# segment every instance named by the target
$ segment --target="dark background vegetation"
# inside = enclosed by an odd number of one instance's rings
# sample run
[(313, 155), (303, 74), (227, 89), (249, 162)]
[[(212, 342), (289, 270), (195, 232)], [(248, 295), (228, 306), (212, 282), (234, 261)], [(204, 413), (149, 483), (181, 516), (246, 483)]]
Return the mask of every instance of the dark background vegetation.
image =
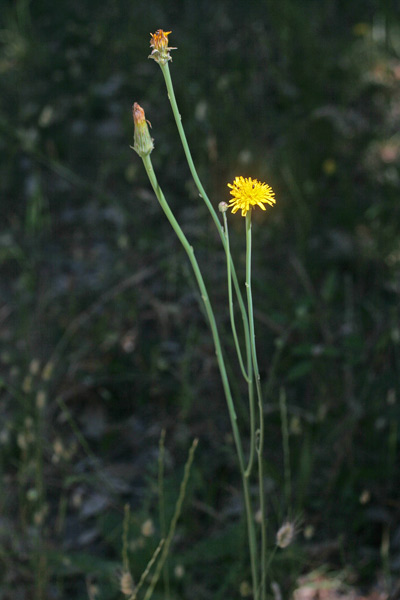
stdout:
[[(196, 163), (214, 204), (228, 199), (227, 181), (240, 174), (266, 180), (276, 191), (277, 207), (254, 216), (254, 291), (258, 348), (266, 400), (266, 482), (271, 550), (277, 529), (286, 518), (295, 519), (299, 530), (295, 543), (276, 553), (269, 574), (287, 596), (299, 575), (320, 567), (361, 588), (377, 584), (390, 591), (400, 571), (399, 385), (400, 349), (399, 303), (400, 285), (400, 21), (395, 2), (313, 0), (219, 1), (57, 0), (3, 0), (1, 7), (0, 50), (0, 359), (1, 363), (0, 430), (0, 599), (118, 598), (124, 504), (131, 505), (128, 551), (136, 582), (160, 539), (157, 499), (157, 453), (161, 428), (166, 428), (166, 512), (171, 518), (190, 442), (197, 436), (200, 441), (169, 565), (171, 598), (220, 599), (245, 597), (248, 572), (240, 484), (227, 414), (212, 345), (186, 258), (152, 194), (139, 157), (129, 149), (133, 134), (130, 105), (136, 100), (145, 108), (156, 144), (152, 157), (162, 187), (193, 245), (205, 273), (224, 338), (244, 435), (246, 431), (246, 403), (229, 339), (224, 259), (216, 232), (194, 188), (177, 135), (159, 67), (149, 59), (149, 32), (172, 29), (173, 62), (171, 68), (182, 117)], [(292, 494), (285, 494), (279, 393), (286, 393)], [(243, 219), (230, 216), (232, 242), (238, 269), (242, 274), (244, 254)]]

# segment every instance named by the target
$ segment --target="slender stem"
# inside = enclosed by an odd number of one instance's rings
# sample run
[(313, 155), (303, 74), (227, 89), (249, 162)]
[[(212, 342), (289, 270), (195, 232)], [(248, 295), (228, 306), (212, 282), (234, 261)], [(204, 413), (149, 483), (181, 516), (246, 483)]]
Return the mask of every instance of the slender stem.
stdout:
[(248, 385), (249, 410), (250, 416), (250, 453), (247, 467), (245, 473), (246, 477), (250, 477), (254, 461), (255, 447), (255, 427), (254, 392), (253, 372), (251, 351), (250, 344), (246, 344), (247, 362), (247, 373), (244, 367), (243, 360), (237, 336), (233, 306), (232, 290), (230, 245), (228, 223), (225, 211), (223, 214), (224, 227), (226, 242), (227, 268), (228, 284), (229, 308), (230, 312), (231, 326), (242, 373)]
[(255, 600), (259, 600), (258, 589), (258, 577), (257, 550), (253, 514), (251, 503), (249, 483), (248, 479), (245, 475), (244, 456), (240, 435), (237, 423), (237, 418), (225, 365), (217, 326), (207, 290), (193, 249), (172, 212), (165, 198), (156, 178), (149, 155), (142, 157), (145, 168), (151, 184), (158, 200), (163, 210), (188, 256), (197, 281), (208, 319), (213, 339), (222, 382), (225, 395), (238, 457), (243, 487), (246, 513), (254, 596)]
[(246, 213), (246, 285), (250, 334), (253, 367), (256, 384), (259, 412), (259, 421), (258, 442), (256, 446), (258, 462), (258, 473), (259, 495), (261, 518), (261, 578), (260, 582), (261, 594), (261, 600), (265, 600), (266, 556), (266, 520), (264, 490), (263, 461), (264, 431), (264, 424), (263, 403), (255, 340), (255, 336), (251, 282), (251, 258), (252, 248), (251, 225), (251, 209)]
[[(137, 600), (138, 594), (146, 580), (147, 577), (151, 569), (155, 563), (160, 552), (165, 545), (165, 540), (166, 539), (162, 538), (159, 543), (157, 547), (149, 561), (145, 569), (142, 573), (138, 583), (134, 590), (132, 595), (127, 600)], [(150, 598), (153, 592), (152, 583), (150, 583), (148, 590), (145, 597)], [(149, 588), (150, 590), (150, 596), (149, 593)]]
[[(165, 80), (169, 99), (177, 127), (186, 158), (190, 171), (196, 186), (209, 211), (220, 236), (223, 246), (226, 252), (226, 241), (222, 227), (219, 218), (201, 182), (194, 164), (183, 126), (175, 95), (168, 62), (160, 66)], [(242, 318), (245, 337), (246, 347), (250, 347), (248, 319), (245, 306), (238, 281), (235, 268), (231, 256), (230, 257), (232, 275), (235, 291), (238, 300)]]
[[(189, 146), (186, 137), (176, 99), (168, 63), (160, 65), (165, 81), (171, 106), (189, 168), (196, 186), (210, 213), (219, 233), (222, 243), (227, 254), (229, 266), (242, 318), (245, 337), (245, 341), (247, 357), (247, 377), (245, 377), (249, 387), (250, 423), (251, 430), (250, 453), (248, 464), (245, 474), (248, 478), (251, 472), (254, 458), (255, 442), (254, 409), (254, 387), (252, 375), (252, 363), (250, 341), (250, 334), (248, 318), (238, 281), (236, 272), (232, 258), (228, 247), (229, 239), (225, 236), (216, 212), (202, 184), (193, 161)], [(244, 375), (244, 368), (240, 353), (238, 354), (241, 365), (242, 372)], [(235, 338), (235, 330), (233, 332)]]
[(226, 261), (228, 277), (229, 312), (231, 319), (231, 325), (237, 353), (239, 359), (240, 367), (244, 377), (247, 382), (249, 401), (250, 423), (250, 454), (245, 473), (246, 477), (250, 477), (253, 466), (255, 447), (255, 435), (256, 429), (255, 425), (254, 402), (253, 364), (252, 361), (250, 344), (246, 344), (247, 362), (247, 373), (244, 367), (242, 355), (236, 331), (235, 318), (233, 309), (232, 288), (232, 279), (231, 258), (229, 238), (228, 220), (226, 217), (226, 212), (223, 212), (224, 226), (226, 242)]
[(223, 217), (226, 245), (227, 269), (228, 291), (229, 309), (231, 325), (233, 335), (237, 354), (240, 366), (243, 376), (247, 383), (250, 383), (251, 374), (248, 374), (245, 369), (239, 342), (237, 334), (234, 314), (232, 292), (232, 277), (231, 260), (229, 236), (228, 222), (226, 216), (226, 212), (223, 212)]
[(177, 524), (181, 511), (186, 492), (187, 486), (196, 448), (198, 444), (198, 440), (196, 437), (192, 443), (184, 469), (183, 478), (181, 482), (178, 498), (175, 505), (174, 513), (171, 520), (169, 529), (162, 551), (160, 559), (155, 569), (155, 572), (144, 597), (144, 600), (150, 600), (153, 594), (154, 589), (160, 576), (162, 570), (169, 553), (170, 546), (173, 539)]

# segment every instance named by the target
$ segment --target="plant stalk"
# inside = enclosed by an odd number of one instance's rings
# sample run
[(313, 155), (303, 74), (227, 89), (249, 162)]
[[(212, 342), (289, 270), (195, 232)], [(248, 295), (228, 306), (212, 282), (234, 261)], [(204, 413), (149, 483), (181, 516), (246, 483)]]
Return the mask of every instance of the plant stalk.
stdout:
[(237, 419), (224, 360), (217, 326), (205, 283), (192, 247), (186, 237), (170, 208), (159, 185), (153, 169), (150, 155), (142, 156), (144, 165), (152, 187), (161, 207), (169, 221), (189, 258), (200, 292), (208, 319), (214, 343), (216, 355), (229, 413), (233, 435), (237, 452), (242, 480), (244, 495), (250, 555), (252, 579), (255, 600), (259, 600), (258, 579), (257, 548), (253, 515), (250, 493), (249, 481), (245, 474), (245, 467), (243, 450), (239, 431), (237, 423)]
[(265, 600), (266, 594), (265, 588), (266, 570), (266, 517), (264, 491), (263, 456), (264, 438), (264, 422), (263, 403), (261, 385), (257, 356), (255, 340), (255, 336), (251, 279), (252, 230), (251, 219), (251, 208), (246, 215), (246, 286), (250, 335), (250, 340), (252, 356), (252, 361), (257, 392), (259, 415), (259, 422), (258, 439), (256, 444), (258, 468), (259, 497), (261, 518), (261, 575), (260, 584), (261, 600)]
[[(185, 155), (192, 177), (201, 197), (204, 201), (209, 211), (220, 236), (225, 252), (227, 242), (218, 216), (202, 184), (193, 161), (191, 153), (183, 126), (175, 95), (168, 62), (165, 65), (159, 64), (165, 80), (169, 99), (177, 127)], [(238, 281), (236, 271), (230, 255), (230, 261), (233, 281), (236, 295), (238, 300), (242, 318), (245, 337), (246, 348), (250, 348), (249, 329), (248, 319), (245, 306)]]
[(232, 289), (232, 277), (229, 233), (228, 224), (226, 216), (226, 212), (223, 212), (224, 229), (225, 233), (226, 243), (227, 269), (229, 306), (231, 325), (237, 352), (242, 373), (248, 385), (249, 410), (250, 418), (250, 453), (245, 473), (246, 477), (250, 477), (254, 461), (255, 447), (255, 427), (254, 392), (253, 372), (251, 351), (250, 344), (246, 344), (247, 362), (247, 373), (244, 366), (236, 330), (233, 306)]

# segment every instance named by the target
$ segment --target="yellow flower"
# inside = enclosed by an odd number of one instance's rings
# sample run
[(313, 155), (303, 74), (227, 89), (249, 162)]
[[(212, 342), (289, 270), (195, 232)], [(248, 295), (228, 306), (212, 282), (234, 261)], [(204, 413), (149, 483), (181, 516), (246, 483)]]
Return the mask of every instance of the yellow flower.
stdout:
[(234, 178), (233, 184), (227, 184), (231, 189), (230, 193), (233, 197), (230, 201), (228, 206), (232, 209), (232, 213), (236, 213), (240, 209), (244, 218), (248, 211), (254, 206), (259, 206), (262, 210), (266, 210), (264, 204), (274, 205), (276, 201), (274, 197), (274, 193), (271, 187), (265, 183), (262, 183), (255, 179), (249, 178), (244, 178), (242, 176)]
[(148, 58), (152, 58), (161, 65), (165, 65), (168, 61), (172, 59), (169, 53), (169, 51), (177, 49), (177, 48), (168, 47), (168, 36), (173, 32), (164, 32), (161, 28), (154, 33), (155, 34), (151, 34), (150, 46), (152, 49), (152, 51)]

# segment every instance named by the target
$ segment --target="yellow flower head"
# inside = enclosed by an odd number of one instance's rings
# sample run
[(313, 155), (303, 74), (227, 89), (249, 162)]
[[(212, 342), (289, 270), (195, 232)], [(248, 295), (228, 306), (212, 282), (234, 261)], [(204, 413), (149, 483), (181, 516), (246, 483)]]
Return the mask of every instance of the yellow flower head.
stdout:
[(228, 206), (232, 209), (232, 213), (236, 213), (240, 208), (244, 218), (248, 211), (254, 206), (259, 206), (262, 210), (266, 210), (264, 204), (274, 205), (276, 201), (274, 192), (270, 186), (255, 179), (247, 178), (241, 176), (234, 179), (233, 184), (227, 184), (231, 189), (230, 194), (234, 197), (231, 198)]
[(168, 47), (168, 36), (173, 32), (164, 32), (161, 28), (154, 33), (155, 34), (151, 34), (150, 47), (152, 48), (152, 52), (148, 57), (153, 59), (161, 65), (165, 65), (168, 61), (172, 59), (169, 52), (178, 48)]

